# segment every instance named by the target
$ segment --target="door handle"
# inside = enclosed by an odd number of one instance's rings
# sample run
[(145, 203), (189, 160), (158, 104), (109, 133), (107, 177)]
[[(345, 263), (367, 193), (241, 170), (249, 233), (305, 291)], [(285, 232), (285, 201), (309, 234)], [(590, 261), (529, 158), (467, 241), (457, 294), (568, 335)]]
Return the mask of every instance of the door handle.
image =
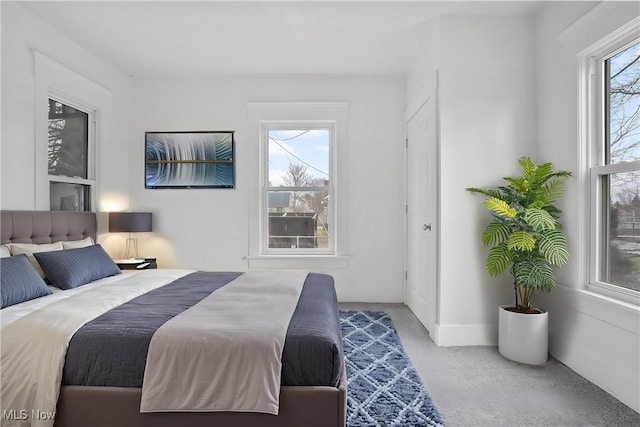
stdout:
[(423, 224), (423, 230), (426, 231), (431, 231), (431, 223), (427, 224)]

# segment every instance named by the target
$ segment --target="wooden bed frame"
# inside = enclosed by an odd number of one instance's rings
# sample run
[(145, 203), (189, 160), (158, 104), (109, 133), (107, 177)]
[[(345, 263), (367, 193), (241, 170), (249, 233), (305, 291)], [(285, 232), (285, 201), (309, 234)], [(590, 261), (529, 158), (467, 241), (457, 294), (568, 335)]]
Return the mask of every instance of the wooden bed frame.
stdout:
[[(260, 413), (220, 412), (198, 413), (139, 413), (141, 388), (62, 386), (58, 400), (55, 427), (114, 427), (167, 427), (172, 426), (209, 427), (346, 427), (347, 382), (346, 371), (344, 365), (339, 387), (309, 386), (281, 386), (280, 407), (278, 416)], [(80, 240), (91, 236), (96, 242), (97, 228), (96, 214), (91, 212), (41, 211), (14, 211), (2, 210), (0, 214), (0, 229), (1, 243), (49, 243), (59, 241)]]

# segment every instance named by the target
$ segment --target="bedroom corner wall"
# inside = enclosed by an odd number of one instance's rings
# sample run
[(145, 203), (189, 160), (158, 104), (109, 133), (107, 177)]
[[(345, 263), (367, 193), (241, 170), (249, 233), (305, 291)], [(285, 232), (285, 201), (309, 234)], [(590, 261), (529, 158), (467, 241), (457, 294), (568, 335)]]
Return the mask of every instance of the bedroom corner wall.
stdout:
[(491, 186), (499, 184), (501, 176), (518, 173), (517, 158), (524, 155), (536, 156), (535, 102), (534, 19), (530, 16), (442, 16), (425, 29), (429, 38), (409, 75), (407, 87), (407, 115), (411, 114), (412, 107), (421, 103), (420, 96), (431, 82), (436, 71), (439, 77), (439, 147), (440, 183), (439, 314), (433, 340), (441, 346), (478, 345), (497, 345), (497, 305), (512, 301), (508, 277), (490, 278), (483, 269), (486, 252), (479, 239), (484, 223), (490, 218), (481, 205), (481, 199), (466, 192), (465, 188), (471, 186)]
[(548, 2), (542, 7), (537, 20), (538, 129), (541, 161), (552, 161), (557, 168), (573, 171), (574, 175), (567, 183), (566, 193), (559, 206), (563, 211), (565, 230), (572, 256), (569, 264), (560, 271), (560, 286), (540, 299), (549, 312), (550, 354), (636, 411), (640, 412), (640, 311), (637, 306), (621, 302), (586, 290), (588, 259), (588, 239), (586, 233), (588, 210), (585, 203), (587, 196), (582, 193), (589, 178), (582, 160), (585, 148), (579, 146), (578, 87), (578, 53), (600, 38), (604, 37), (640, 14), (640, 5), (636, 2), (605, 2), (601, 3), (559, 2)]
[(517, 159), (525, 154), (536, 158), (535, 99), (534, 19), (530, 16), (448, 16), (441, 20), (440, 78), (441, 108), (441, 238), (441, 309), (437, 336), (439, 345), (497, 345), (497, 305), (512, 302), (512, 293), (508, 277), (492, 278), (487, 275), (484, 266), (486, 251), (480, 241), (481, 232), (490, 217), (481, 205), (482, 199), (465, 191), (468, 186), (493, 186), (500, 183), (500, 177), (518, 173)]
[[(134, 79), (132, 83), (132, 125), (127, 141), (131, 166), (129, 176), (132, 209), (147, 209), (154, 212), (154, 234), (140, 237), (140, 252), (159, 258), (160, 266), (215, 270), (246, 270), (252, 207), (253, 188), (258, 185), (259, 141), (250, 140), (249, 122), (247, 102), (349, 102), (347, 140), (337, 142), (347, 145), (347, 214), (346, 235), (348, 260), (346, 267), (333, 268), (311, 264), (309, 270), (331, 273), (335, 278), (340, 301), (402, 302), (404, 210), (403, 199), (404, 141), (403, 137), (404, 79), (400, 77), (332, 76), (287, 76), (222, 76), (182, 79)], [(144, 189), (144, 131), (234, 130), (236, 142), (236, 189)]]
[[(128, 202), (128, 176), (121, 173), (122, 169), (128, 169), (128, 158), (124, 153), (125, 142), (127, 133), (129, 80), (127, 76), (27, 11), (17, 2), (1, 1), (0, 5), (1, 11), (1, 83), (2, 87), (1, 130), (1, 194), (0, 205), (2, 209), (36, 209), (35, 196), (36, 192), (35, 149), (35, 84), (33, 51), (37, 51), (71, 71), (111, 93), (113, 104), (110, 125), (100, 130), (97, 152), (97, 210), (106, 210), (104, 204), (111, 199), (119, 200), (120, 209), (125, 209)], [(98, 232), (106, 232), (106, 223), (101, 219)], [(102, 241), (108, 248), (110, 243)], [(47, 205), (49, 201), (40, 201)]]

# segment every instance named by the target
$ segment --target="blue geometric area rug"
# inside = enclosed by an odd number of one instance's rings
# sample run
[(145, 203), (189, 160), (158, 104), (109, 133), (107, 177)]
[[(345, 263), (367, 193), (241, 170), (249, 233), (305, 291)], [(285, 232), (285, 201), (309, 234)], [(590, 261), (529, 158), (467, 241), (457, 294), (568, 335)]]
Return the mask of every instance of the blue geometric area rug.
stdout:
[(444, 426), (443, 420), (431, 400), (403, 347), (389, 315), (383, 312), (341, 310), (340, 314), (348, 381), (347, 416), (347, 427), (357, 427), (400, 426), (404, 427), (425, 426)]

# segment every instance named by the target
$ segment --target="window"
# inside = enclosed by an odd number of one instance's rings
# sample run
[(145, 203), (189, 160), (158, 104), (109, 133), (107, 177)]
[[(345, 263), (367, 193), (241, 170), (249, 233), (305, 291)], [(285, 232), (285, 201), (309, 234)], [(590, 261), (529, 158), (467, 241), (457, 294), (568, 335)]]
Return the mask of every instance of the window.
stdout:
[(335, 123), (276, 122), (262, 125), (262, 139), (264, 158), (262, 196), (263, 254), (335, 254), (334, 217), (334, 196), (333, 157), (335, 134)]
[[(34, 164), (35, 169), (34, 208), (38, 210), (93, 210), (97, 209), (98, 189), (96, 162), (98, 151), (104, 160), (110, 164), (118, 161), (119, 146), (125, 138), (124, 132), (125, 126), (117, 126), (123, 121), (118, 115), (116, 105), (117, 99), (111, 91), (53, 60), (37, 51), (33, 51), (35, 86), (35, 141)], [(109, 144), (99, 144), (106, 140)]]
[(593, 149), (591, 159), (591, 194), (592, 226), (591, 283), (604, 289), (636, 296), (640, 288), (640, 38), (629, 42), (609, 47), (591, 62), (597, 82), (595, 93), (596, 106), (594, 110), (596, 137), (592, 139)]
[(348, 162), (348, 102), (251, 102), (247, 103), (249, 129), (246, 140), (255, 141), (258, 155), (247, 158), (250, 199), (248, 218), (249, 223), (248, 234), (249, 252), (246, 258), (249, 268), (296, 268), (315, 269), (344, 268), (349, 264), (347, 219), (348, 205), (348, 174), (346, 169)]
[(48, 145), (47, 150), (50, 210), (91, 211), (92, 192), (95, 182), (92, 178), (93, 172), (91, 158), (93, 134), (92, 123), (92, 114), (53, 98), (48, 98)]

